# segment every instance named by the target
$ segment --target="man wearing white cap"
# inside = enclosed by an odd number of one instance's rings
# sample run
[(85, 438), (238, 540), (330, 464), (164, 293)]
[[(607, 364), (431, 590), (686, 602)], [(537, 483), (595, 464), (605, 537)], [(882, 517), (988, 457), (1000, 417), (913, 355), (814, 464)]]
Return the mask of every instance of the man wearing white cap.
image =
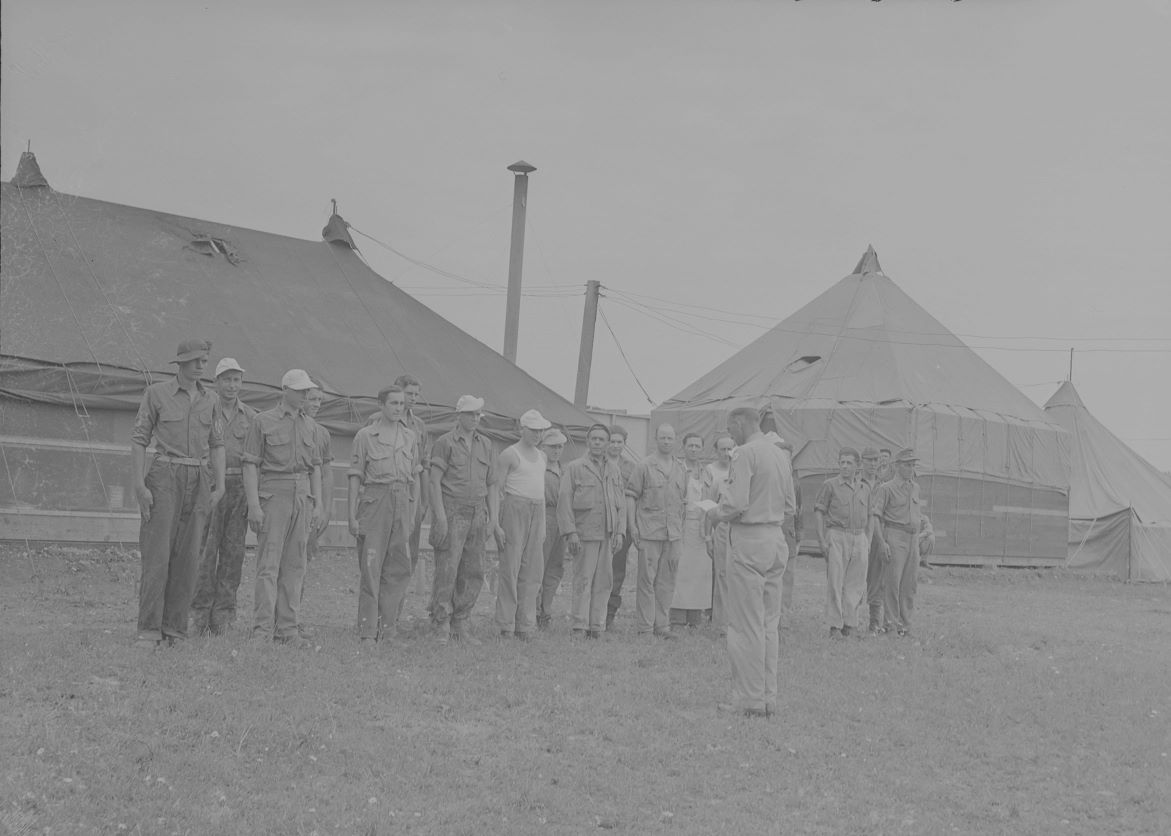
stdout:
[(490, 529), (499, 541), (505, 539), (499, 525), (499, 494), (495, 487), (498, 481), (495, 456), (489, 439), (476, 432), (485, 400), (469, 395), (459, 397), (456, 407), (456, 427), (436, 440), (432, 450), (430, 478), (433, 521), (428, 541), (434, 549), (435, 563), (431, 615), (439, 644), (446, 645), (450, 636), (469, 645), (480, 644), (470, 629), (469, 618), (483, 584), (485, 541)]
[(225, 459), (225, 493), (222, 500), (212, 508), (204, 540), (202, 559), (191, 609), (196, 630), (202, 634), (220, 635), (235, 621), (237, 592), (241, 579), (247, 527), (247, 501), (244, 490), (241, 454), (246, 435), (257, 410), (239, 400), (244, 370), (233, 357), (220, 359), (215, 370), (215, 383), (218, 399), (213, 409), (213, 423), (219, 426), (224, 439)]
[(320, 470), (321, 458), (312, 421), (302, 411), (307, 393), (316, 386), (304, 369), (292, 369), (283, 376), (281, 400), (275, 408), (258, 413), (254, 418), (245, 441), (242, 457), (249, 526), (258, 536), (253, 632), (255, 636), (271, 635), (276, 642), (301, 647), (310, 645), (298, 632), (298, 611), (305, 571), (308, 534), (315, 506), (321, 495)]
[[(202, 540), (210, 508), (218, 503), (224, 492), (224, 450), (222, 433), (212, 419), (216, 397), (199, 382), (207, 363), (211, 344), (203, 340), (187, 340), (179, 344), (174, 362), (178, 367), (175, 379), (147, 385), (132, 431), (133, 484), (141, 512), (140, 548), (142, 563), (139, 599), (137, 646), (148, 650), (187, 636), (189, 608), (201, 557)], [(147, 469), (146, 452), (153, 440), (156, 454)], [(209, 458), (213, 468), (208, 474)]]
[(560, 461), (568, 439), (559, 429), (551, 429), (543, 435), (540, 447), (546, 456), (545, 483), (545, 502), (546, 534), (543, 550), (544, 566), (537, 608), (537, 626), (543, 630), (550, 624), (552, 604), (564, 574), (565, 542), (561, 535), (557, 517), (557, 508), (562, 470)]
[(504, 533), (499, 552), (499, 566), (497, 577), (496, 626), (502, 636), (515, 636), (522, 640), (530, 640), (536, 627), (536, 609), (543, 571), (543, 548), (546, 530), (545, 509), (545, 485), (546, 455), (538, 446), (543, 432), (552, 426), (536, 409), (529, 409), (520, 418), (520, 441), (501, 452), (497, 464), (501, 490), (500, 523)]

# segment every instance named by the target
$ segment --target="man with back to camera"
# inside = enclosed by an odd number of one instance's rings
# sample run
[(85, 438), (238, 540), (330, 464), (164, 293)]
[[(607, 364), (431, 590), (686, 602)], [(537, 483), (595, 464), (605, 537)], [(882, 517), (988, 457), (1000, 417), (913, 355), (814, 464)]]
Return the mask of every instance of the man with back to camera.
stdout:
[(678, 639), (671, 630), (669, 612), (674, 592), (675, 576), (681, 553), (687, 475), (683, 465), (674, 457), (675, 431), (669, 424), (662, 424), (656, 430), (656, 451), (647, 456), (635, 466), (626, 485), (627, 517), (634, 516), (632, 543), (639, 553), (639, 571), (636, 597), (638, 629), (640, 635), (653, 633), (657, 638)]
[(489, 440), (477, 431), (485, 400), (471, 395), (462, 395), (456, 405), (456, 427), (435, 441), (430, 469), (432, 522), (429, 538), (434, 551), (435, 565), (431, 612), (437, 642), (445, 647), (451, 638), (468, 645), (480, 645), (469, 625), (471, 613), (483, 585), (485, 542), (490, 530), (500, 543), (504, 538), (499, 522), (499, 499), (496, 457)]
[[(179, 344), (174, 362), (178, 366), (175, 379), (147, 385), (131, 433), (134, 489), (141, 512), (140, 549), (142, 562), (136, 648), (152, 650), (164, 642), (171, 644), (187, 636), (189, 609), (201, 559), (202, 541), (210, 508), (218, 504), (224, 493), (224, 452), (222, 428), (213, 421), (216, 396), (199, 382), (208, 361), (211, 343), (203, 340), (187, 340)], [(153, 440), (157, 452), (147, 469), (146, 450)]]
[(320, 501), (320, 454), (313, 422), (302, 411), (308, 393), (315, 385), (303, 369), (291, 369), (283, 375), (281, 400), (274, 408), (257, 413), (251, 425), (242, 452), (244, 485), (247, 498), (249, 527), (258, 535), (256, 579), (254, 593), (253, 636), (263, 638), (270, 636), (275, 642), (305, 649), (310, 643), (299, 634), (299, 608), (305, 571), (308, 536), (316, 503)]
[(728, 484), (720, 504), (707, 512), (710, 522), (729, 522), (728, 591), (728, 624), (727, 645), (732, 673), (732, 702), (717, 705), (720, 710), (741, 712), (749, 717), (770, 717), (777, 712), (778, 658), (781, 581), (789, 553), (782, 526), (793, 485), (788, 456), (761, 433), (759, 412), (747, 407), (733, 410), (728, 417), (728, 430), (738, 445), (732, 460)]
[(220, 635), (232, 625), (236, 616), (237, 594), (241, 579), (247, 528), (247, 501), (244, 490), (241, 454), (250, 423), (258, 411), (239, 400), (244, 370), (234, 358), (222, 358), (215, 368), (215, 383), (218, 399), (213, 410), (213, 421), (218, 423), (224, 440), (225, 460), (224, 476), (225, 492), (220, 502), (212, 507), (205, 536), (197, 584), (191, 608), (195, 629), (201, 634)]
[(540, 594), (544, 563), (544, 545), (546, 537), (545, 502), (546, 454), (538, 447), (543, 433), (552, 426), (536, 409), (529, 409), (520, 418), (520, 440), (501, 452), (497, 464), (502, 497), (500, 501), (500, 526), (503, 531), (497, 578), (496, 626), (502, 638), (514, 636), (523, 641), (530, 640), (536, 628), (537, 599)]

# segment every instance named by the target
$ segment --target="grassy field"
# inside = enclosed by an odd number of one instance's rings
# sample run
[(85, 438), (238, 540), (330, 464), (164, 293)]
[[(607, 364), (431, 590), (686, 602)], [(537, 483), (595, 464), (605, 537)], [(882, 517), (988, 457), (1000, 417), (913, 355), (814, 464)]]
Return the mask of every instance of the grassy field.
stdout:
[[(0, 552), (0, 833), (274, 834), (717, 833), (1167, 833), (1171, 821), (1171, 589), (1035, 571), (934, 569), (921, 586), (916, 639), (879, 638), (830, 643), (821, 622), (825, 578), (820, 560), (799, 560), (796, 613), (782, 642), (780, 716), (771, 722), (721, 715), (713, 706), (726, 696), (727, 666), (720, 640), (706, 628), (674, 644), (637, 639), (625, 606), (618, 632), (597, 642), (572, 641), (564, 617), (535, 643), (485, 641), (480, 648), (438, 648), (425, 639), (359, 653), (354, 633), (356, 568), (352, 554), (325, 555), (311, 566), (306, 618), (319, 629), (315, 650), (299, 651), (248, 639), (244, 629), (149, 654), (132, 649), (138, 561), (118, 551), (10, 548)], [(476, 621), (480, 637), (489, 639), (491, 596), (485, 591)], [(240, 606), (248, 611), (252, 564), (248, 561)], [(412, 594), (409, 606), (421, 616), (424, 599)]]

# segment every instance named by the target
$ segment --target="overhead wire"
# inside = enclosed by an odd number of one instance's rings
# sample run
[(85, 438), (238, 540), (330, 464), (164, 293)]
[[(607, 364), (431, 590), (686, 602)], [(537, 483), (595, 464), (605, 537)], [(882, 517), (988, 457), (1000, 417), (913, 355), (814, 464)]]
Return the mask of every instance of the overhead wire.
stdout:
[(642, 383), (629, 360), (627, 355), (615, 333), (604, 311), (599, 305), (598, 313), (611, 336), (619, 353), (636, 383), (650, 404), (654, 406), (656, 402), (652, 398), (646, 388)]

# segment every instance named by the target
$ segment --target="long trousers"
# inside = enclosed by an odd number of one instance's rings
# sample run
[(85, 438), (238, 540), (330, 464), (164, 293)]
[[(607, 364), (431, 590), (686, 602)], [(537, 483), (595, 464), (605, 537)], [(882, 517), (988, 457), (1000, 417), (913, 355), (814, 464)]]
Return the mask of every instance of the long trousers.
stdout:
[(561, 536), (557, 524), (555, 507), (547, 507), (545, 512), (546, 516), (546, 533), (543, 549), (544, 566), (537, 606), (537, 619), (539, 624), (548, 624), (551, 617), (552, 605), (564, 574), (565, 552), (565, 541)]
[(607, 606), (612, 587), (612, 565), (609, 552), (610, 538), (599, 541), (581, 541), (581, 550), (573, 559), (572, 599), (571, 608), (573, 629), (604, 631), (606, 627)]
[(187, 635), (189, 610), (201, 557), (201, 547), (210, 505), (209, 470), (204, 466), (191, 466), (154, 460), (149, 469), (144, 482), (154, 498), (149, 519), (140, 526), (141, 571), (137, 630), (138, 637), (159, 640), (167, 636), (183, 638)]
[(448, 524), (446, 537), (442, 541), (433, 542), (435, 565), (431, 612), (432, 621), (438, 625), (461, 622), (469, 618), (483, 585), (485, 543), (487, 535), (487, 516), (486, 499), (459, 501), (445, 495), (443, 501)]
[(388, 484), (367, 484), (364, 488), (356, 517), (359, 529), (357, 548), (360, 579), (358, 602), (358, 637), (377, 639), (396, 622), (412, 576), (411, 563), (408, 547), (408, 533), (411, 521), (410, 512), (409, 485), (399, 482)]
[(309, 476), (290, 478), (262, 477), (258, 489), (263, 521), (258, 538), (257, 557), (257, 570), (254, 593), (253, 631), (271, 631), (276, 638), (290, 638), (297, 635), (298, 615), (306, 566), (307, 541), (312, 505), (309, 499)]
[(500, 508), (501, 526), (505, 533), (505, 545), (499, 556), (495, 618), (496, 628), (502, 632), (530, 633), (536, 628), (537, 599), (541, 591), (544, 562), (546, 523), (544, 499), (529, 499), (505, 493)]
[(884, 536), (891, 549), (890, 559), (886, 565), (883, 578), (885, 618), (888, 627), (910, 630), (916, 591), (919, 558), (916, 538), (907, 532), (887, 526), (884, 530)]
[(196, 589), (191, 608), (193, 619), (197, 629), (218, 634), (230, 627), (236, 616), (237, 592), (240, 584), (245, 553), (245, 539), (247, 528), (247, 503), (242, 476), (232, 475), (225, 478), (225, 493), (219, 504), (211, 510), (206, 531)]
[(727, 609), (727, 563), (729, 547), (728, 542), (729, 523), (720, 522), (713, 531), (713, 584), (712, 607), (712, 623), (720, 631), (726, 631), (728, 622)]
[(827, 587), (826, 620), (831, 627), (857, 627), (857, 610), (865, 594), (868, 553), (868, 540), (865, 533), (853, 533), (837, 528), (829, 528), (827, 532), (828, 550), (826, 557)]
[(733, 704), (739, 709), (776, 710), (778, 679), (778, 624), (780, 616), (780, 586), (788, 556), (788, 548), (779, 526), (765, 525), (743, 525), (734, 523), (730, 525), (728, 572), (728, 622), (727, 644), (731, 670)]
[(639, 553), (639, 571), (636, 597), (638, 632), (643, 633), (654, 631), (658, 633), (670, 630), (670, 619), (669, 612), (674, 593), (675, 577), (682, 549), (682, 539), (671, 540), (640, 540)]
[(792, 618), (794, 603), (795, 572), (799, 545), (796, 537), (794, 519), (786, 514), (782, 529), (788, 550), (788, 558), (782, 579), (781, 596), (781, 629)]
[(412, 571), (416, 568), (419, 558), (422, 526), (426, 512), (426, 507), (420, 498), (415, 498), (411, 504), (412, 525), (408, 542)]
[(611, 560), (612, 576), (612, 586), (607, 605), (607, 623), (613, 622), (622, 602), (621, 592), (626, 578), (628, 562), (628, 555), (632, 545), (632, 541), (628, 534), (624, 534), (622, 544), (619, 550), (614, 553)]
[(869, 553), (867, 569), (867, 579), (866, 599), (869, 611), (869, 628), (876, 629), (883, 625), (884, 586), (883, 581), (885, 569), (879, 549), (877, 536), (869, 539)]

